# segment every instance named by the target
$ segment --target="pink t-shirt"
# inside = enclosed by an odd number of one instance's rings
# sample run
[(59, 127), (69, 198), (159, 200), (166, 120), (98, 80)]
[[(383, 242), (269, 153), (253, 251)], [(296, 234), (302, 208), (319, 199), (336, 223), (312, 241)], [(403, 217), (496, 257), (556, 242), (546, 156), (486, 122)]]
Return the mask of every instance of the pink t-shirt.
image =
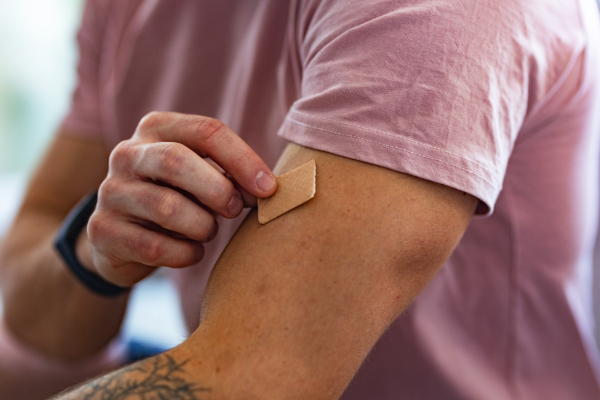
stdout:
[[(600, 358), (594, 342), (591, 294), (592, 251), (597, 227), (600, 115), (600, 32), (597, 9), (593, 0), (477, 0), (195, 0), (174, 2), (163, 0), (89, 0), (79, 38), (81, 53), (78, 87), (63, 128), (72, 134), (103, 140), (111, 147), (130, 137), (142, 115), (154, 110), (168, 110), (212, 116), (224, 121), (273, 166), (288, 141), (411, 174), (468, 192), (480, 199), (479, 214), (488, 215), (474, 219), (454, 254), (426, 289), (380, 339), (342, 399), (600, 399)], [(200, 265), (171, 273), (178, 284), (189, 329), (196, 328), (202, 292), (211, 267), (241, 220), (221, 223), (220, 237), (208, 246), (206, 258)]]

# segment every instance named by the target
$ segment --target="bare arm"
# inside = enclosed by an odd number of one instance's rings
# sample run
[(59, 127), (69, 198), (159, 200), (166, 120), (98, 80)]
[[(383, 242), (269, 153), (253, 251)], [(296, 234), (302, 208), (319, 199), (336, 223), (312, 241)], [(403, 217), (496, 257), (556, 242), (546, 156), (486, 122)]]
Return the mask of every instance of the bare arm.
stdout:
[[(317, 196), (310, 202), (264, 226), (258, 224), (255, 213), (251, 214), (232, 240), (215, 267), (205, 295), (202, 322), (197, 331), (179, 347), (164, 354), (82, 386), (64, 398), (79, 398), (85, 393), (91, 398), (136, 398), (114, 395), (126, 384), (149, 395), (168, 394), (176, 390), (192, 399), (293, 399), (334, 399), (339, 397), (376, 341), (389, 325), (416, 296), (433, 276), (454, 249), (468, 224), (477, 202), (473, 197), (440, 185), (378, 167), (290, 144), (280, 161), (276, 173), (282, 173), (312, 159), (317, 161)], [(147, 387), (144, 382), (162, 382), (161, 387)]]
[[(203, 244), (216, 234), (215, 213), (231, 219), (241, 212), (245, 200), (256, 203), (256, 196), (268, 196), (276, 190), (271, 171), (249, 146), (221, 122), (210, 118), (172, 113), (151, 113), (141, 121), (131, 139), (124, 141), (109, 155), (101, 142), (86, 141), (63, 135), (57, 137), (34, 176), (16, 221), (3, 244), (0, 254), (0, 280), (6, 308), (4, 320), (9, 329), (30, 347), (52, 359), (74, 361), (86, 358), (106, 345), (118, 333), (128, 297), (104, 298), (92, 293), (73, 277), (52, 248), (56, 232), (68, 212), (84, 195), (99, 188), (98, 205), (88, 224), (89, 236), (82, 232), (76, 251), (85, 268), (120, 286), (130, 287), (160, 266), (182, 268), (198, 262), (203, 254)], [(218, 161), (237, 182), (231, 181), (202, 158), (207, 155)]]
[(108, 163), (108, 153), (102, 142), (79, 139), (67, 134), (58, 134), (30, 181), (23, 204), (11, 229), (3, 242), (0, 252), (0, 281), (4, 303), (4, 320), (8, 328), (20, 339), (34, 349), (50, 358), (69, 361), (85, 358), (102, 348), (118, 331), (124, 313), (126, 298), (106, 299), (90, 293), (72, 277), (54, 251), (53, 242), (58, 228), (69, 211), (84, 195), (97, 188), (106, 175)]

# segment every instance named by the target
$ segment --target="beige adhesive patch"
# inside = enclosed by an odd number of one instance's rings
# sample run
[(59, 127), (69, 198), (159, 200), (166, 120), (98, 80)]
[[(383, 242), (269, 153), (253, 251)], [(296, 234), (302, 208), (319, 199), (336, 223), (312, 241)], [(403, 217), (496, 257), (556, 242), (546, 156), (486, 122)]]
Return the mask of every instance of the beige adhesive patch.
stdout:
[(278, 189), (274, 195), (265, 199), (258, 199), (258, 219), (261, 224), (265, 224), (283, 214), (295, 208), (313, 198), (316, 191), (316, 164), (314, 160), (313, 160), (295, 169), (277, 177)]

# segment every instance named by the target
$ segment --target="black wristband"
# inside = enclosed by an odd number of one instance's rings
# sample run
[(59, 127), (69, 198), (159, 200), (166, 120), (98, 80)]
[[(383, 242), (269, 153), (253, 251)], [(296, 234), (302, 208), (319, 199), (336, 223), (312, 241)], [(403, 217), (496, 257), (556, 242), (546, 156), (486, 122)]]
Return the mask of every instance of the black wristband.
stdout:
[(126, 292), (131, 289), (121, 287), (113, 284), (103, 279), (99, 276), (87, 270), (79, 261), (76, 255), (75, 246), (80, 233), (87, 225), (88, 220), (94, 212), (97, 201), (97, 193), (94, 192), (81, 200), (70, 212), (62, 224), (54, 243), (55, 247), (69, 269), (79, 280), (83, 284), (89, 289), (97, 294), (110, 297), (119, 295)]

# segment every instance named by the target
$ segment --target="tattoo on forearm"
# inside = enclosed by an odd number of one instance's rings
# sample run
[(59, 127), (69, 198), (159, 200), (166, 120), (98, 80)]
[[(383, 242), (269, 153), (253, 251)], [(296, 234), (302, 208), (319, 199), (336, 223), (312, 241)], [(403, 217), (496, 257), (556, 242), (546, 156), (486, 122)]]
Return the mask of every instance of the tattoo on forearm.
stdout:
[(165, 353), (140, 362), (87, 383), (67, 394), (63, 399), (103, 400), (202, 400), (201, 394), (211, 392), (210, 388), (202, 387), (185, 379), (185, 366), (189, 360), (178, 363), (175, 359)]

